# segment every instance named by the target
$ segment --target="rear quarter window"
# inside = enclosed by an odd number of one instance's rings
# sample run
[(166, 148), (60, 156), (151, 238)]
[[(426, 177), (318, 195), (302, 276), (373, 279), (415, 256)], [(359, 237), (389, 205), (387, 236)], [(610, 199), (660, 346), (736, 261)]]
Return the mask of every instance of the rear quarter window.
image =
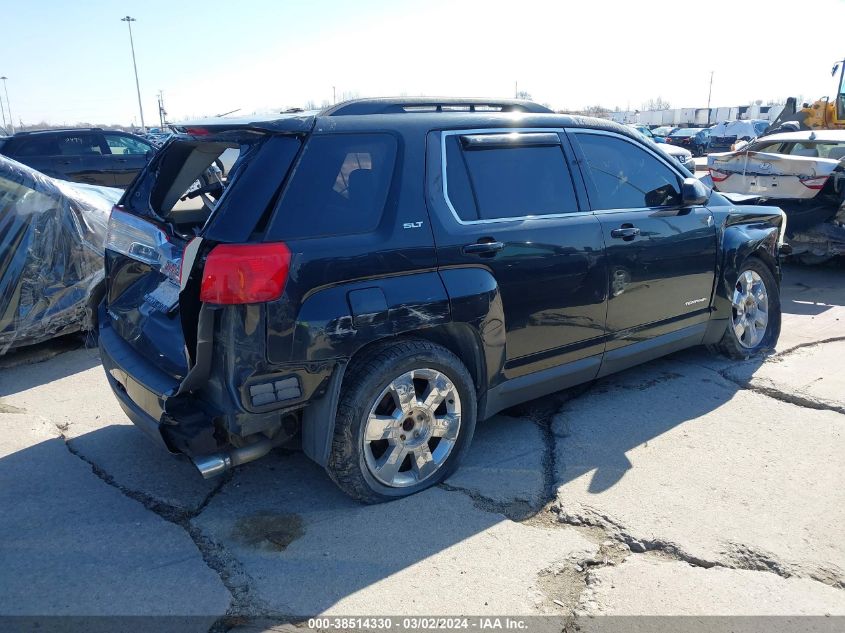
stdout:
[(313, 136), (308, 142), (301, 158), (292, 175), (274, 216), (269, 233), (274, 239), (298, 239), (333, 235), (365, 233), (374, 230), (380, 222), (386, 202), (396, 163), (397, 143), (393, 136), (386, 134), (340, 134), (334, 135)]

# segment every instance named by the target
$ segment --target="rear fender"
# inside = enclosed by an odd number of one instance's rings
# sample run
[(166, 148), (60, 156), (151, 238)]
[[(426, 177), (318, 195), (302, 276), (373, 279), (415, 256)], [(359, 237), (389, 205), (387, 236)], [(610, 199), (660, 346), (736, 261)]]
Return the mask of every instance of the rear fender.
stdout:
[[(505, 355), (505, 338), (504, 319), (499, 289), (490, 272), (480, 268), (467, 268), (390, 278), (367, 283), (346, 285), (321, 291), (307, 300), (300, 312), (294, 337), (294, 358), (312, 361), (335, 359), (335, 369), (326, 381), (322, 396), (310, 403), (303, 413), (302, 428), (303, 451), (313, 460), (324, 467), (327, 463), (334, 433), (335, 415), (347, 362), (376, 342), (399, 336), (415, 336), (440, 343), (460, 356), (475, 379), (480, 403), (484, 402), (488, 387), (502, 381)], [(399, 301), (409, 290), (417, 304)], [(349, 310), (340, 316), (335, 313), (345, 302)]]

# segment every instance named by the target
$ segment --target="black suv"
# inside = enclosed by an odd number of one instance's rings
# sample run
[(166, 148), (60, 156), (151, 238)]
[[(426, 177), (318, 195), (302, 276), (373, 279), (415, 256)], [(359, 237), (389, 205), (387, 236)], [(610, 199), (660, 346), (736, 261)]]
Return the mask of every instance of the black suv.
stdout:
[[(212, 476), (294, 441), (350, 495), (371, 502), (405, 496), (444, 480), (467, 451), (476, 423), (506, 408), (694, 345), (709, 344), (738, 359), (775, 345), (780, 330), (779, 255), (785, 215), (776, 207), (735, 207), (632, 130), (605, 120), (558, 115), (527, 101), (370, 99), (347, 102), (316, 114), (298, 113), (267, 121), (216, 119), (186, 127), (154, 157), (112, 212), (106, 250), (107, 294), (100, 313), (100, 349), (108, 381), (130, 419), (169, 450), (189, 455), (204, 476)], [(226, 179), (209, 168), (226, 149), (239, 154)]]
[(123, 132), (103, 130), (99, 128), (74, 129), (21, 132), (7, 139), (0, 147), (0, 153), (54, 178), (97, 185), (123, 188), (127, 187), (155, 153), (155, 147), (147, 141), (135, 135)]

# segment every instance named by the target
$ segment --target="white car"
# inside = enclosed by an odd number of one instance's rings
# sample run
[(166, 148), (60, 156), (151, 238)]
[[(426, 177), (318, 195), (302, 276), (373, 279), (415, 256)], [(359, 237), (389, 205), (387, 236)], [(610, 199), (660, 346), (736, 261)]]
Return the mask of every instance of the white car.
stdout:
[(845, 130), (816, 130), (774, 134), (759, 138), (737, 151), (709, 155), (707, 164), (713, 187), (722, 193), (752, 196), (766, 204), (781, 207), (787, 214), (787, 236), (795, 254), (807, 262), (820, 262), (835, 256), (845, 254)]
[(803, 200), (814, 198), (822, 191), (845, 156), (845, 130), (820, 130), (775, 134), (760, 138), (739, 150), (732, 152), (709, 154), (707, 166), (715, 188), (722, 192), (764, 196), (768, 198)]

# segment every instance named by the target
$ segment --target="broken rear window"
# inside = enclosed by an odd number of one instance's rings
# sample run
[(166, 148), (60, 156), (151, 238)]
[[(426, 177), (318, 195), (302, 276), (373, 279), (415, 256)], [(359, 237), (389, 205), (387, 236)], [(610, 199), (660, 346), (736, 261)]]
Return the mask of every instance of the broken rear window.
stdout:
[(143, 215), (151, 213), (175, 224), (183, 233), (195, 233), (205, 224), (231, 182), (236, 178), (241, 166), (263, 139), (263, 135), (242, 133), (238, 135), (225, 135), (209, 140), (186, 137), (175, 140), (162, 149), (150, 167), (139, 180), (126, 201), (127, 209)]

